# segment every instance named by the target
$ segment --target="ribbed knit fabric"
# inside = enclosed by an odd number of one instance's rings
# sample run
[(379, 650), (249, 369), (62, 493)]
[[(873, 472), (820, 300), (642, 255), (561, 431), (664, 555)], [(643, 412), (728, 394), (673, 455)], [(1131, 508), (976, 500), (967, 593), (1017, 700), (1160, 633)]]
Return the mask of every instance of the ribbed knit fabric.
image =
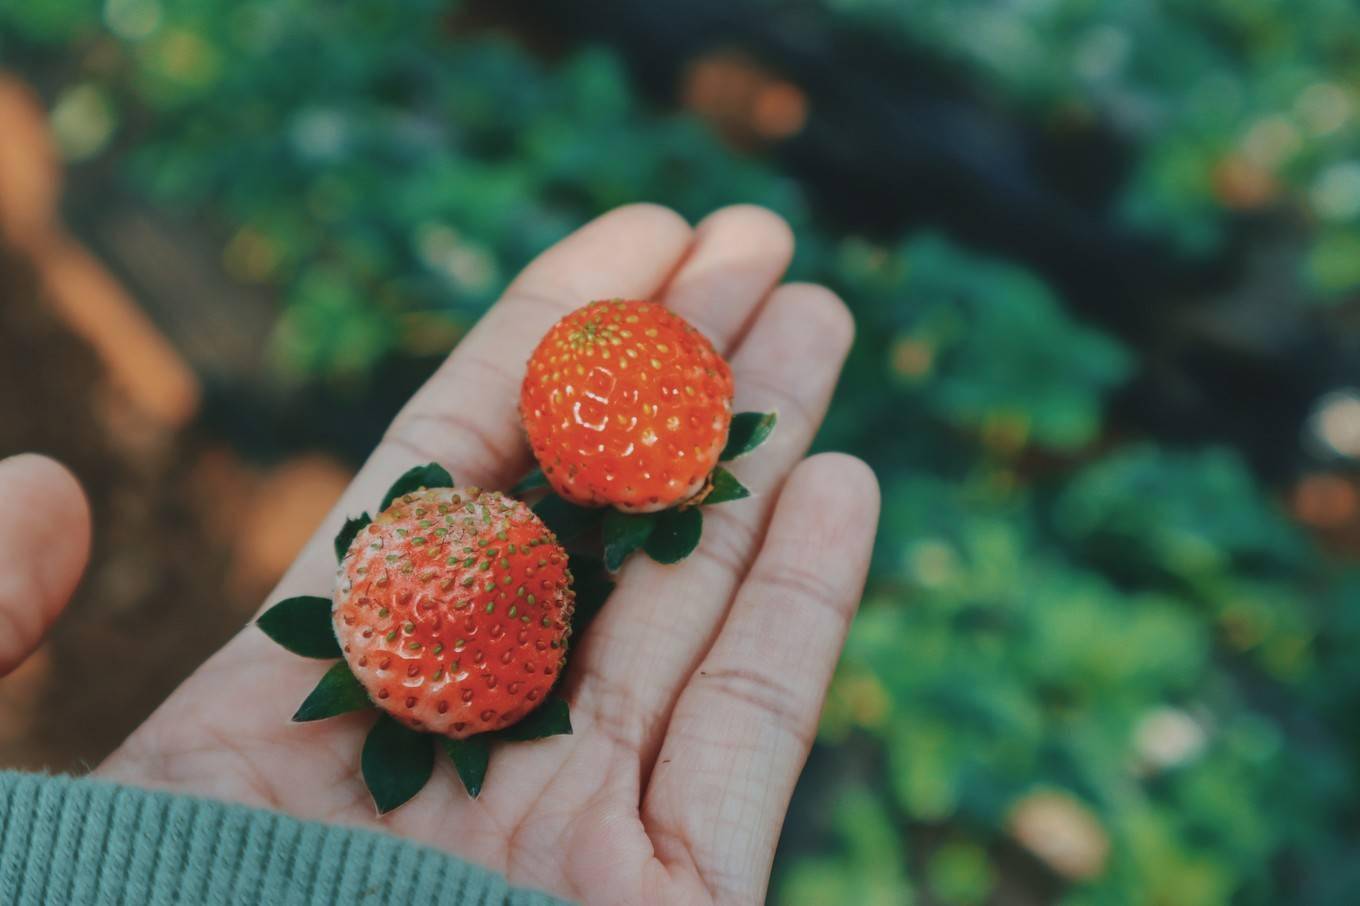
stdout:
[(202, 906), (252, 904), (402, 906), (551, 906), (563, 902), (543, 894), (513, 889), (498, 875), (436, 851), (375, 832), (301, 821), (268, 811), (94, 781), (0, 771), (0, 904), (7, 906), (114, 906)]

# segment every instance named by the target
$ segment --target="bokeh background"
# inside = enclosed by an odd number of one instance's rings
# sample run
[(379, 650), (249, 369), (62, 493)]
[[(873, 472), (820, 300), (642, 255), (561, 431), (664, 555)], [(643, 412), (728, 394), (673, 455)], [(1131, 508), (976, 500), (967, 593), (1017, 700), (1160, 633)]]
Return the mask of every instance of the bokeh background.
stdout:
[(593, 215), (635, 199), (666, 203), (692, 219), (731, 201), (763, 203), (785, 215), (800, 236), (795, 276), (830, 283), (855, 310), (861, 334), (819, 446), (856, 452), (878, 470), (886, 500), (873, 573), (781, 846), (770, 901), (788, 906), (934, 904), (1351, 904), (1360, 894), (1360, 9), (1348, 0), (609, 0), (564, 4), (532, 0), (0, 0), (0, 454), (38, 448), (67, 460), (89, 488), (98, 524), (94, 563), (76, 603), (49, 643), (0, 687), (0, 764), (78, 770), (97, 761), (199, 660), (246, 619), (397, 407), (531, 256)]

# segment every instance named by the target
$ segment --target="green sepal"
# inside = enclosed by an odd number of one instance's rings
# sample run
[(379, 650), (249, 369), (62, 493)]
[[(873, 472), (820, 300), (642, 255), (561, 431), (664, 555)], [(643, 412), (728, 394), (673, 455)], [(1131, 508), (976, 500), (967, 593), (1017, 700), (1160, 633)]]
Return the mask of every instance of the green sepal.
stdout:
[(518, 497), (532, 491), (549, 487), (549, 483), (546, 476), (540, 468), (535, 467), (511, 487), (510, 493)]
[(369, 512), (364, 512), (359, 516), (348, 519), (334, 540), (334, 547), (337, 560), (342, 560), (347, 552), (354, 539), (372, 520)]
[(432, 774), (434, 753), (431, 737), (403, 725), (384, 712), (366, 736), (361, 756), (361, 767), (364, 780), (380, 815), (388, 813), (408, 801), (424, 787)]
[(475, 799), (481, 792), (489, 764), (492, 743), (533, 741), (557, 735), (571, 735), (572, 729), (568, 703), (559, 696), (551, 695), (537, 708), (516, 724), (501, 730), (479, 734), (463, 739), (442, 738), (441, 743), (449, 756), (469, 796)]
[(366, 690), (354, 675), (345, 661), (341, 660), (331, 667), (299, 707), (290, 720), (297, 722), (308, 722), (332, 717), (369, 707), (371, 702)]
[(464, 739), (443, 738), (442, 742), (445, 750), (450, 757), (459, 776), (469, 796), (475, 799), (480, 794), (488, 767), (490, 754), (490, 734), (480, 734)]
[(425, 488), (442, 488), (455, 486), (453, 478), (443, 467), (435, 463), (430, 463), (425, 465), (413, 467), (399, 477), (389, 489), (383, 499), (380, 510), (386, 511), (396, 499), (406, 494)]
[(702, 515), (698, 506), (684, 509), (674, 509), (663, 511), (658, 517), (652, 532), (644, 547), (647, 554), (654, 560), (663, 564), (672, 564), (683, 560), (697, 547), (702, 533)]
[(704, 505), (724, 503), (750, 497), (752, 493), (743, 485), (727, 470), (718, 466), (711, 475), (712, 487), (709, 493), (702, 501)]
[(557, 537), (559, 541), (564, 543), (572, 540), (594, 527), (603, 517), (603, 511), (598, 508), (586, 508), (571, 503), (555, 494), (549, 494), (533, 506), (533, 511)]
[(293, 653), (306, 657), (326, 659), (342, 657), (342, 652), (334, 632), (331, 619), (331, 600), (316, 596), (299, 596), (280, 601), (257, 619), (256, 625), (276, 642)]
[(573, 577), (573, 588), (576, 594), (572, 619), (573, 636), (582, 632), (603, 606), (615, 587), (601, 560), (590, 555), (573, 553), (569, 555), (569, 568)]
[(517, 742), (537, 740), (557, 735), (570, 735), (572, 731), (569, 708), (567, 701), (556, 695), (550, 695), (542, 704), (518, 722), (490, 735), (497, 741)]
[(657, 520), (656, 515), (651, 513), (629, 514), (611, 509), (604, 514), (602, 525), (602, 536), (605, 567), (612, 573), (617, 572), (629, 556), (644, 546), (651, 534)]
[(771, 434), (777, 422), (777, 413), (742, 412), (734, 415), (731, 421), (727, 442), (719, 458), (722, 462), (735, 459), (748, 453), (760, 446)]

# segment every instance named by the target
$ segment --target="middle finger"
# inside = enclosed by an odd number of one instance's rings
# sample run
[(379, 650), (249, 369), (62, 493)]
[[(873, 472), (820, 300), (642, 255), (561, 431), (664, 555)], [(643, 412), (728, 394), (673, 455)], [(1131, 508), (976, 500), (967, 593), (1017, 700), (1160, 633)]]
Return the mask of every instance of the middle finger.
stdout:
[(662, 566), (642, 556), (634, 557), (624, 569), (609, 604), (585, 636), (572, 669), (579, 687), (576, 707), (588, 713), (607, 736), (625, 749), (638, 751), (642, 773), (648, 770), (678, 691), (711, 644), (767, 524), (775, 492), (809, 446), (825, 412), (853, 337), (853, 320), (841, 301), (825, 288), (808, 285), (787, 285), (774, 292), (732, 358), (738, 409), (778, 410), (779, 422), (773, 437), (748, 460), (731, 465), (731, 471), (754, 493), (746, 499), (704, 509), (704, 537), (695, 552), (680, 566)]

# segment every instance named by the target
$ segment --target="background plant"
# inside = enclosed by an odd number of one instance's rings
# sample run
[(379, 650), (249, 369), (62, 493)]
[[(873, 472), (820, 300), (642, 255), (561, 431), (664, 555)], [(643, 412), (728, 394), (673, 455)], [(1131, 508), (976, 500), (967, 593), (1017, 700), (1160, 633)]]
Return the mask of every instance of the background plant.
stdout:
[[(265, 289), (277, 304), (269, 379), (295, 388), (300, 408), (310, 387), (377, 384), (392, 361), (425, 361), (451, 344), (533, 254), (595, 213), (638, 198), (666, 203), (692, 219), (733, 200), (768, 204), (800, 234), (796, 275), (832, 284), (854, 308), (861, 333), (821, 443), (865, 456), (884, 482), (885, 508), (874, 572), (781, 853), (773, 896), (782, 903), (1341, 903), (1360, 880), (1360, 859), (1345, 829), (1355, 818), (1358, 671), (1346, 662), (1360, 628), (1360, 577), (1292, 524), (1246, 462), (1256, 450), (1179, 444), (1111, 418), (1112, 400), (1155, 363), (1156, 337), (1114, 335), (1081, 322), (1061, 295), (1024, 263), (972, 248), (928, 222), (901, 235), (822, 215), (819, 196), (774, 159), (732, 150), (695, 117), (659, 110), (636, 92), (623, 56), (600, 44), (533, 53), (524, 35), (473, 27), (452, 3), (183, 2), (69, 0), (0, 6), (0, 53), (46, 88), (62, 149), (75, 165), (111, 167), (125, 191), (213, 244), (228, 279)], [(1249, 212), (1272, 211), (1287, 238), (1277, 307), (1301, 298), (1345, 309), (1360, 275), (1360, 165), (1353, 160), (1357, 13), (1345, 3), (914, 3), (820, 0), (796, 6), (820, 28), (886, 34), (903, 55), (924, 51), (1040, 129), (1058, 119), (1090, 117), (1112, 125), (1132, 162), (1107, 215), (1195, 257), (1218, 255)]]

